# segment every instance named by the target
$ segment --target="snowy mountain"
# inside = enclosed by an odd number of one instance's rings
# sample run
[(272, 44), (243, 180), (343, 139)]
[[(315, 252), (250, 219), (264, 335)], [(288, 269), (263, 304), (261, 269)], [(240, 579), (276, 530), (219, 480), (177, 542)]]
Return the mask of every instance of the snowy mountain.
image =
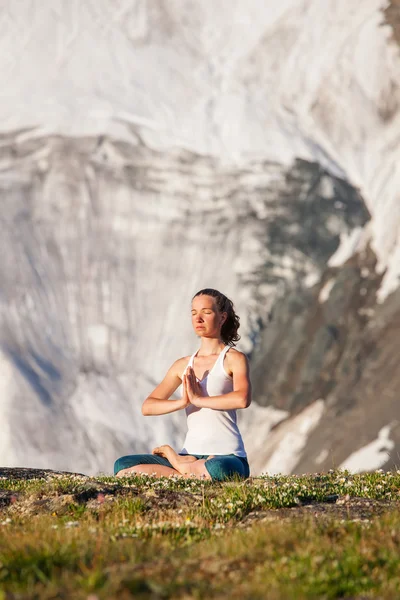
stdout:
[(398, 165), (400, 129), (400, 59), (397, 38), (400, 8), (396, 2), (343, 0), (215, 1), (152, 0), (63, 2), (34, 0), (23, 4), (4, 2), (0, 10), (0, 71), (6, 84), (0, 105), (0, 251), (0, 358), (1, 362), (0, 459), (3, 464), (109, 473), (117, 455), (145, 451), (163, 442), (180, 448), (186, 428), (182, 412), (151, 418), (141, 416), (141, 403), (177, 357), (191, 353), (198, 346), (190, 325), (190, 297), (201, 287), (216, 287), (232, 298), (242, 319), (240, 348), (252, 358), (254, 403), (239, 415), (253, 473), (318, 470), (343, 465), (355, 470), (395, 465), (399, 453), (397, 335), (400, 312), (400, 170)]

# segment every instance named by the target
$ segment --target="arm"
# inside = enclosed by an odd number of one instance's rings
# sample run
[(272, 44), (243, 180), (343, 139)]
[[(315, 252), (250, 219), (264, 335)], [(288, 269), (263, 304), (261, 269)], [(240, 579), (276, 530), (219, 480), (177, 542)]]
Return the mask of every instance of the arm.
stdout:
[(185, 408), (190, 402), (187, 395), (185, 385), (183, 392), (183, 397), (175, 400), (169, 400), (170, 397), (182, 382), (179, 375), (185, 367), (185, 359), (178, 359), (168, 371), (163, 380), (144, 401), (142, 407), (142, 414), (146, 416), (151, 416), (167, 414)]
[(218, 410), (227, 410), (243, 408), (247, 408), (251, 402), (251, 385), (248, 360), (244, 354), (240, 352), (234, 352), (231, 357), (231, 367), (233, 378), (233, 391), (219, 396), (201, 396), (201, 390), (196, 381), (193, 369), (189, 368), (187, 378), (188, 395), (191, 403), (200, 408), (210, 408)]

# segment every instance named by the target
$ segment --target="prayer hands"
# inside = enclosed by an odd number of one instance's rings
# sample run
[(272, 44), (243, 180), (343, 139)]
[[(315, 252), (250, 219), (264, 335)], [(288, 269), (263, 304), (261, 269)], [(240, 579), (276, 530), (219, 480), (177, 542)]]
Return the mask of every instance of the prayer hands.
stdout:
[(191, 403), (187, 392), (187, 387), (186, 374), (184, 374), (182, 378), (182, 385), (183, 393), (182, 398), (183, 404), (183, 408), (185, 408)]
[(203, 397), (202, 390), (200, 385), (196, 378), (194, 371), (192, 367), (188, 367), (184, 376), (183, 377), (183, 382), (184, 396), (186, 392), (189, 402), (195, 406), (200, 407), (201, 398)]

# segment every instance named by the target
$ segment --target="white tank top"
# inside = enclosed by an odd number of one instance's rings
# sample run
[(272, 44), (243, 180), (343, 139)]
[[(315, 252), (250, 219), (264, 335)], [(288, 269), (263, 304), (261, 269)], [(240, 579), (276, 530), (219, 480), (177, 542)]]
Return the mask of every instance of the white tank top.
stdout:
[[(190, 404), (186, 409), (188, 431), (180, 454), (220, 455), (233, 454), (242, 457), (247, 456), (241, 435), (237, 425), (236, 409), (222, 410), (207, 408), (199, 408)], [(233, 391), (233, 378), (226, 373), (223, 363), (226, 354), (230, 347), (227, 345), (221, 352), (211, 370), (201, 381), (197, 379), (203, 391), (203, 395), (211, 397), (229, 393)], [(198, 351), (192, 355), (184, 373), (189, 366), (193, 367), (193, 361)]]

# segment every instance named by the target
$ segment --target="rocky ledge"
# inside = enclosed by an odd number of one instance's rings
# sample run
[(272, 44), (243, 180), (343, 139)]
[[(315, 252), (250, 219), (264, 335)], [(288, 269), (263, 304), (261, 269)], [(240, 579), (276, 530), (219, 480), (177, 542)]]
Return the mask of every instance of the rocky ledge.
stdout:
[[(45, 469), (13, 468), (0, 468), (0, 518), (15, 516), (22, 517), (48, 514), (60, 517), (86, 510), (96, 513), (100, 510), (111, 509), (114, 502), (124, 497), (140, 501), (142, 508), (140, 512), (146, 512), (148, 516), (165, 511), (176, 511), (180, 513), (205, 506), (205, 499), (217, 506), (224, 495), (228, 508), (240, 498), (238, 504), (244, 505), (236, 513), (232, 512), (233, 519), (224, 519), (229, 524), (247, 528), (256, 523), (279, 519), (303, 518), (307, 515), (317, 518), (327, 518), (344, 521), (357, 521), (368, 522), (375, 517), (400, 508), (398, 476), (394, 473), (390, 480), (386, 473), (371, 475), (346, 475), (333, 473), (308, 475), (303, 478), (289, 477), (251, 477), (244, 481), (223, 483), (173, 478), (169, 480), (158, 480), (150, 476), (117, 479), (113, 477), (90, 477), (83, 474)], [(381, 478), (369, 487), (370, 497), (363, 497), (358, 494), (363, 477)], [(343, 493), (343, 484), (351, 486), (353, 493)], [(290, 498), (290, 488), (304, 490)]]

